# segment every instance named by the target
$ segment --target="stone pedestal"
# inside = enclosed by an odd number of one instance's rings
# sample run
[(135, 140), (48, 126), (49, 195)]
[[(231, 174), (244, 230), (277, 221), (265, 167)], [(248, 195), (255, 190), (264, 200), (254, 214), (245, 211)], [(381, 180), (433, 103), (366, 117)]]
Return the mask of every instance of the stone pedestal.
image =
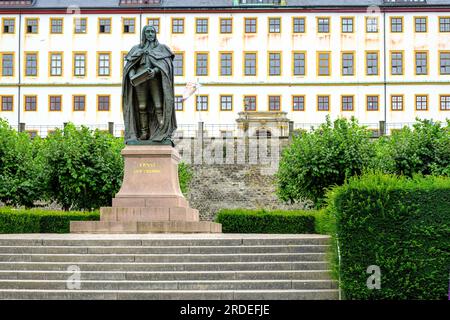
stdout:
[(137, 145), (125, 147), (122, 152), (125, 162), (123, 186), (112, 201), (112, 207), (100, 208), (100, 221), (78, 222), (71, 222), (70, 229), (72, 233), (221, 233), (221, 225), (213, 222), (199, 221), (199, 214), (198, 210), (190, 208), (188, 202), (183, 195), (179, 187), (178, 168), (180, 157), (177, 151), (171, 146)]

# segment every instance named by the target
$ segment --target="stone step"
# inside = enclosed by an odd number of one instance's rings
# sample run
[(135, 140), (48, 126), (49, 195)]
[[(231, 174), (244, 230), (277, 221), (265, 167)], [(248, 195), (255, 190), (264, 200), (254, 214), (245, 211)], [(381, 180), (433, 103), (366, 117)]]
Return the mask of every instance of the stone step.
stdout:
[(232, 246), (44, 246), (41, 245), (37, 246), (0, 246), (0, 254), (12, 253), (21, 254), (134, 254), (222, 254), (233, 255), (237, 254), (264, 253), (324, 253), (329, 249), (329, 245), (292, 245), (282, 246), (278, 245)]
[(319, 262), (315, 261), (309, 262), (281, 262), (265, 261), (263, 262), (193, 262), (189, 263), (185, 262), (175, 263), (142, 263), (138, 262), (120, 263), (96, 262), (0, 262), (0, 270), (29, 270), (36, 271), (40, 270), (55, 271), (66, 271), (71, 266), (75, 265), (83, 271), (144, 271), (148, 272), (161, 271), (230, 271), (253, 270), (323, 270), (327, 269), (328, 262)]
[[(330, 280), (249, 280), (245, 281), (239, 280), (221, 280), (209, 281), (201, 280), (199, 281), (80, 281), (79, 288), (83, 290), (180, 290), (267, 290), (271, 289), (284, 290), (312, 290), (337, 289), (337, 282)], [(0, 280), (0, 290), (10, 289), (43, 290), (64, 290), (68, 289), (68, 284), (66, 280)]]
[[(285, 270), (267, 271), (257, 270), (243, 271), (239, 271), (170, 271), (155, 272), (137, 271), (130, 271), (126, 272), (120, 271), (81, 271), (79, 274), (81, 280), (105, 280), (153, 281), (184, 280), (196, 281), (203, 280), (298, 280), (331, 280), (331, 270)], [(74, 274), (72, 272), (62, 271), (8, 270), (0, 270), (0, 279), (5, 280), (66, 280)]]
[(0, 254), (0, 262), (116, 262), (147, 262), (162, 263), (197, 262), (269, 262), (296, 262), (317, 261), (326, 262), (326, 254), (322, 253), (290, 253), (286, 254), (272, 253), (253, 253), (249, 254), (237, 254), (233, 255), (227, 254), (174, 254), (152, 255), (142, 254), (138, 255), (116, 254)]
[[(170, 238), (164, 239), (164, 234), (160, 234), (160, 239), (147, 239), (143, 237), (139, 239), (117, 239), (124, 236), (124, 235), (114, 237), (110, 239), (106, 239), (102, 237), (95, 237), (95, 235), (80, 235), (76, 238), (59, 239), (55, 238), (31, 239), (17, 239), (13, 238), (9, 239), (4, 236), (0, 238), (0, 246), (97, 246), (111, 246), (115, 247), (120, 246), (124, 246), (129, 247), (134, 246), (138, 247), (145, 246), (155, 246), (159, 247), (164, 246), (186, 246), (190, 247), (207, 246), (267, 246), (274, 245), (278, 246), (295, 245), (329, 245), (329, 237), (293, 238), (232, 238), (216, 239), (212, 238), (204, 239), (188, 238), (190, 237), (173, 239)], [(92, 236), (92, 239), (85, 239)]]
[(78, 300), (140, 300), (138, 299), (147, 300), (329, 300), (338, 298), (338, 290), (334, 289), (328, 290), (210, 290), (196, 291), (192, 290), (142, 291), (117, 291), (111, 290), (105, 291), (83, 290), (0, 290), (0, 299), (37, 299), (42, 300), (46, 299), (59, 300), (67, 300), (71, 299)]

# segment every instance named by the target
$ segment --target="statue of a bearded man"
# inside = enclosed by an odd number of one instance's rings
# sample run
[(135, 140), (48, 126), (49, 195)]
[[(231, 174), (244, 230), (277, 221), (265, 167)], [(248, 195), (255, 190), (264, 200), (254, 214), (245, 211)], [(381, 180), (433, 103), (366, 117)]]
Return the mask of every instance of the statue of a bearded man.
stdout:
[(141, 44), (134, 46), (125, 58), (126, 62), (123, 73), (122, 92), (126, 144), (169, 144), (173, 146), (172, 135), (177, 127), (174, 103), (174, 82), (173, 63), (174, 55), (167, 46), (158, 42), (156, 35), (156, 29), (152, 26), (145, 26), (142, 31)]

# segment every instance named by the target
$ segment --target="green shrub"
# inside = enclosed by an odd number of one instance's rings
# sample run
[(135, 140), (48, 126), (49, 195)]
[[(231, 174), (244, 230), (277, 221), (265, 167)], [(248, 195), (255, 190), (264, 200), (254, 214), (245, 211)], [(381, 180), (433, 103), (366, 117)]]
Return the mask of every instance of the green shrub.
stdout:
[(5, 207), (0, 208), (0, 234), (11, 233), (70, 233), (70, 221), (90, 221), (99, 220), (99, 212), (77, 212), (49, 211), (33, 209), (31, 210), (18, 210)]
[(47, 190), (50, 199), (54, 200), (66, 210), (89, 210), (96, 209), (102, 206), (111, 206), (111, 200), (119, 190), (123, 177), (123, 161), (120, 151), (124, 147), (123, 140), (115, 138), (108, 133), (97, 130), (93, 132), (86, 127), (77, 130), (73, 124), (69, 124), (62, 130), (58, 130), (48, 137), (42, 149), (42, 154), (45, 161), (45, 171)]
[(311, 233), (315, 233), (315, 219), (314, 217), (315, 211), (274, 211), (258, 210), (236, 209), (223, 209), (217, 214), (216, 221), (217, 222), (222, 224), (222, 231), (225, 233), (277, 233), (281, 234), (292, 233), (292, 234)]
[(17, 205), (29, 207), (33, 206), (34, 201), (38, 200), (42, 195), (45, 188), (42, 178), (42, 160), (38, 155), (41, 144), (39, 139), (33, 145), (27, 133), (19, 133), (10, 127), (6, 121), (0, 119), (0, 201), (10, 205)]
[[(369, 174), (358, 178), (353, 178), (346, 184), (330, 191), (327, 196), (330, 210), (335, 216), (341, 255), (341, 287), (347, 299), (446, 299), (448, 291), (448, 280), (450, 260), (449, 250), (450, 246), (450, 178), (430, 176), (426, 177), (416, 176), (412, 179), (404, 177), (376, 174)], [(366, 282), (369, 276), (367, 269), (371, 264), (381, 268), (381, 289), (368, 289)]]
[(348, 177), (360, 174), (368, 165), (374, 153), (371, 143), (371, 132), (358, 124), (354, 118), (349, 121), (345, 119), (337, 119), (332, 124), (328, 116), (327, 121), (318, 128), (310, 133), (303, 133), (294, 137), (290, 146), (285, 149), (282, 155), (277, 176), (277, 193), (281, 200), (293, 202), (307, 198), (316, 202), (316, 206), (320, 206), (323, 197), (327, 189), (334, 185), (341, 185)]
[(192, 180), (193, 174), (192, 170), (186, 163), (182, 162), (180, 162), (178, 166), (178, 171), (180, 188), (182, 192), (182, 193), (186, 195), (189, 189), (189, 185), (191, 180)]
[(375, 144), (376, 148), (376, 155), (373, 167), (378, 168), (384, 172), (394, 174), (411, 176), (416, 173), (420, 173), (426, 175), (443, 175), (450, 176), (450, 120), (445, 128), (441, 123), (417, 119), (417, 123), (413, 124), (413, 129), (406, 127), (398, 131), (393, 132), (390, 137), (383, 137)]

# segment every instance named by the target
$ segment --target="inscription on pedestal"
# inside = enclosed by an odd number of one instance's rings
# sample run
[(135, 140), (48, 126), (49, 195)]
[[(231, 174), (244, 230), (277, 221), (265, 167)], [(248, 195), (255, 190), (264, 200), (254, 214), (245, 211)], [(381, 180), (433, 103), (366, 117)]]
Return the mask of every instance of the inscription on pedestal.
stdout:
[(157, 164), (152, 162), (140, 162), (142, 163), (138, 163), (136, 167), (133, 169), (133, 173), (136, 174), (154, 174), (161, 173), (161, 170), (159, 169)]

